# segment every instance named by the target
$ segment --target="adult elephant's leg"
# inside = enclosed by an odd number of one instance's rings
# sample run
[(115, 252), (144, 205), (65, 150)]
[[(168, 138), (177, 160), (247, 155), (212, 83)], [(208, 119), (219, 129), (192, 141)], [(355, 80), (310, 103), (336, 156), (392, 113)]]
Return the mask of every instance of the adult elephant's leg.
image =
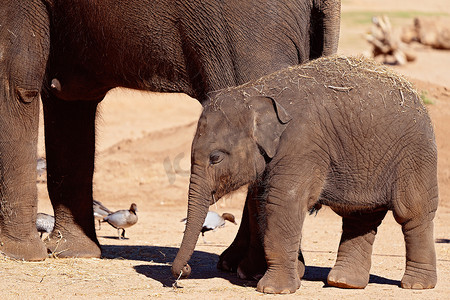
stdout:
[[(37, 199), (37, 191), (36, 187), (37, 139), (39, 107), (38, 91), (35, 91), (35, 99), (28, 98), (31, 102), (27, 104), (19, 103), (0, 104), (0, 203), (0, 251), (9, 257), (22, 260), (34, 261), (46, 259), (47, 254), (45, 246), (40, 239), (36, 227)], [(18, 100), (14, 91), (14, 101)]]
[(2, 1), (0, 8), (0, 154), (0, 252), (10, 257), (22, 260), (43, 260), (48, 255), (45, 246), (41, 241), (36, 229), (37, 197), (36, 178), (38, 118), (39, 114), (39, 93), (43, 78), (49, 50), (49, 23), (46, 8), (42, 1), (27, 1), (25, 6), (23, 1)]
[(234, 240), (230, 246), (220, 255), (218, 263), (217, 268), (224, 271), (232, 272), (236, 272), (239, 264), (247, 253), (249, 247), (250, 231), (250, 224), (249, 209), (248, 205), (252, 200), (253, 188), (249, 187), (240, 225), (238, 232)]
[(95, 142), (95, 117), (98, 101), (65, 101), (57, 98), (49, 92), (43, 92), (44, 115), (45, 125), (45, 139), (47, 162), (48, 191), (55, 214), (55, 228), (46, 241), (47, 247), (51, 252), (59, 257), (100, 257), (101, 251), (95, 232), (93, 212), (92, 184), (94, 168)]
[(387, 212), (388, 211), (379, 211), (369, 214), (356, 214), (343, 217), (343, 232), (341, 238), (335, 265), (330, 272), (327, 279), (329, 285), (344, 288), (363, 288), (368, 284), (370, 274), (372, 247), (377, 232), (377, 228), (381, 223)]

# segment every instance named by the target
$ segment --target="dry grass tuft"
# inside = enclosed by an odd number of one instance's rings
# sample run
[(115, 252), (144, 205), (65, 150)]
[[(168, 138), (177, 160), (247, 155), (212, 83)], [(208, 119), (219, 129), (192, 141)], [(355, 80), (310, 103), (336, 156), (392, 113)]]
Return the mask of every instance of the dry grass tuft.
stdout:
[[(412, 85), (405, 77), (395, 72), (390, 68), (371, 59), (361, 56), (353, 56), (333, 55), (316, 59), (302, 65), (293, 66), (257, 80), (256, 83), (261, 82), (265, 82), (278, 76), (282, 76), (285, 74), (297, 74), (302, 78), (315, 80), (317, 83), (321, 83), (330, 88), (335, 87), (331, 84), (340, 80), (338, 79), (349, 77), (361, 78), (363, 81), (369, 79), (375, 79), (384, 82), (389, 82), (393, 85), (403, 90), (413, 92), (417, 94)], [(356, 87), (338, 87), (344, 90), (348, 90)], [(326, 78), (326, 81), (318, 80), (318, 77)], [(317, 74), (313, 77), (311, 74)]]
[(229, 88), (214, 92), (209, 95), (210, 101), (208, 105), (209, 109), (216, 111), (221, 110), (222, 102), (233, 100), (239, 102), (245, 101), (249, 96), (259, 95), (275, 97), (287, 89), (297, 88), (312, 93), (324, 88), (332, 90), (336, 92), (349, 92), (360, 88), (370, 91), (370, 84), (377, 81), (386, 85), (386, 88), (397, 90), (402, 98), (399, 103), (401, 107), (404, 103), (403, 97), (408, 93), (412, 94), (423, 103), (420, 96), (409, 81), (403, 76), (395, 72), (390, 68), (371, 59), (361, 56), (352, 56), (332, 55), (334, 56), (323, 57), (301, 65), (294, 66), (284, 69), (234, 88)]
[(339, 55), (333, 55), (335, 56), (326, 57), (312, 61), (304, 66), (306, 68), (311, 67), (320, 68), (319, 72), (325, 75), (337, 76), (348, 76), (350, 75), (364, 79), (369, 78), (375, 78), (382, 81), (389, 80), (395, 85), (409, 91), (414, 90), (412, 85), (405, 77), (400, 74), (395, 72), (390, 68), (371, 59), (361, 56), (350, 56), (350, 57)]

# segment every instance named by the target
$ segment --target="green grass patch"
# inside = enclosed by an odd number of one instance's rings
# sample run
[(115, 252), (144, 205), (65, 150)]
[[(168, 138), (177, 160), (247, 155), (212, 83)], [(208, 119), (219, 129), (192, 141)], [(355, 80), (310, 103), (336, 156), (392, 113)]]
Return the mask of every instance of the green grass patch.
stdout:
[(353, 11), (349, 12), (342, 12), (341, 17), (342, 22), (344, 22), (352, 24), (367, 25), (371, 24), (372, 17), (385, 15), (389, 17), (389, 18), (393, 24), (398, 20), (399, 22), (404, 23), (406, 18), (408, 20), (420, 16), (450, 16), (448, 13), (442, 12), (431, 12), (409, 11)]
[(434, 100), (428, 95), (428, 91), (424, 90), (422, 90), (420, 94), (420, 98), (422, 99), (423, 103), (427, 105), (431, 105), (434, 104)]

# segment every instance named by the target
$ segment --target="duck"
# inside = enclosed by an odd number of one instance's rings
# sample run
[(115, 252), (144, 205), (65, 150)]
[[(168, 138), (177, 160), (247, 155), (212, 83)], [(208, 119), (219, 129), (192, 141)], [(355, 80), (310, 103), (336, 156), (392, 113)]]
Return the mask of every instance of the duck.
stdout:
[[(224, 213), (220, 215), (216, 212), (212, 211), (208, 211), (207, 215), (204, 222), (201, 230), (202, 238), (204, 243), (207, 244), (207, 242), (205, 238), (204, 233), (208, 231), (214, 231), (219, 228), (223, 228), (225, 225), (225, 221), (228, 221), (236, 225), (237, 225), (234, 215), (230, 213)], [(180, 221), (182, 222), (186, 222), (188, 218), (184, 218)]]
[[(103, 218), (103, 222), (107, 222), (113, 227), (117, 229), (119, 239), (125, 239), (125, 229), (132, 226), (137, 223), (138, 219), (137, 213), (137, 205), (133, 202), (128, 210), (119, 210), (115, 212), (111, 213), (107, 216)], [(122, 234), (120, 234), (120, 229), (122, 229)]]
[(40, 234), (41, 239), (43, 235), (45, 233), (51, 233), (53, 230), (55, 222), (55, 220), (54, 216), (48, 214), (42, 213), (37, 213), (36, 224), (36, 225), (37, 230)]
[(97, 220), (99, 224), (99, 231), (101, 228), (101, 223), (105, 217), (114, 212), (112, 212), (112, 211), (107, 208), (99, 201), (93, 200), (93, 212), (95, 220)]
[(47, 166), (46, 167), (46, 162), (45, 158), (41, 157), (37, 159), (37, 168), (38, 176), (41, 177), (46, 170)]

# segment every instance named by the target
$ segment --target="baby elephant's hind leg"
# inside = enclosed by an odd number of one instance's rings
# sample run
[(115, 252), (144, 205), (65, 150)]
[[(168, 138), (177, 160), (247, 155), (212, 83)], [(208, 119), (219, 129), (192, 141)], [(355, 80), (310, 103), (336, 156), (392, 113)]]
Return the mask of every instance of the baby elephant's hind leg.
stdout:
[(382, 221), (387, 211), (380, 211), (369, 214), (356, 214), (343, 217), (343, 231), (335, 265), (329, 274), (327, 280), (329, 285), (344, 288), (363, 288), (367, 285), (369, 281), (371, 261), (372, 247), (378, 227)]
[[(409, 177), (411, 181), (399, 182), (398, 197), (394, 202), (394, 216), (397, 222), (401, 224), (405, 242), (406, 252), (406, 269), (403, 277), (401, 281), (401, 287), (408, 289), (426, 289), (433, 288), (436, 284), (437, 280), (436, 265), (436, 258), (433, 231), (433, 221), (438, 204), (438, 189), (436, 171), (436, 160), (429, 159), (427, 160), (433, 162), (433, 166), (426, 165), (422, 168), (416, 167), (416, 172), (414, 177)], [(421, 153), (422, 157), (427, 158), (425, 153)]]
[[(436, 259), (433, 234), (433, 223), (434, 211), (427, 216), (413, 218), (405, 222), (400, 221), (404, 235), (406, 250), (406, 269), (403, 277), (401, 281), (401, 287), (408, 289), (426, 289), (433, 288), (436, 284), (437, 280), (436, 267)], [(399, 221), (398, 217), (395, 218)]]

